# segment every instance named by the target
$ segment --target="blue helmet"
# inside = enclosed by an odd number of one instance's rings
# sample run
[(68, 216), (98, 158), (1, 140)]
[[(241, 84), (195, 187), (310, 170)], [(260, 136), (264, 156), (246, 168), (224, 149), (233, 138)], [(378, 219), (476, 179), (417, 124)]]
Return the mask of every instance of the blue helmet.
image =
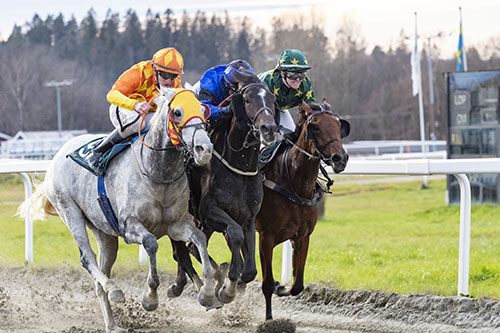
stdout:
[(232, 60), (228, 65), (224, 72), (224, 79), (229, 85), (233, 86), (238, 83), (237, 82), (235, 75), (236, 72), (241, 72), (241, 69), (244, 69), (248, 71), (253, 73), (253, 69), (251, 67), (249, 63), (243, 60)]

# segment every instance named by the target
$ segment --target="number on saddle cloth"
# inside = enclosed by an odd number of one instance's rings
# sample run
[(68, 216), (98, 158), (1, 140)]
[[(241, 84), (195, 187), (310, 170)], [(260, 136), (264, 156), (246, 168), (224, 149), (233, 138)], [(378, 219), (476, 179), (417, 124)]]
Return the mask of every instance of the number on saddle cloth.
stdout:
[[(86, 157), (91, 153), (93, 148), (99, 145), (105, 137), (99, 137), (101, 138), (94, 139), (86, 143), (71, 153), (66, 156), (70, 158), (78, 164), (88, 170), (93, 174), (97, 176), (95, 172), (88, 164)], [(134, 134), (134, 135), (127, 138), (122, 142), (117, 144), (110, 149), (101, 156), (99, 160), (99, 170), (102, 170), (102, 174), (104, 175), (107, 169), (107, 166), (110, 160), (128, 147), (134, 142), (138, 139), (138, 134)], [(146, 130), (141, 133), (145, 134)]]

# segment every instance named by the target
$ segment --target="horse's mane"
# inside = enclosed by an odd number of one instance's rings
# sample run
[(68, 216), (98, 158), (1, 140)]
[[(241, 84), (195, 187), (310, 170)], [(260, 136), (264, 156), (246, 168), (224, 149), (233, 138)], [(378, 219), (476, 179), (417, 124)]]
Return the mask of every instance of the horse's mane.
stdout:
[(239, 87), (240, 89), (251, 83), (260, 83), (261, 81), (257, 76), (255, 73), (249, 71), (242, 67), (239, 71), (235, 71), (235, 75), (234, 76), (235, 80), (239, 83)]

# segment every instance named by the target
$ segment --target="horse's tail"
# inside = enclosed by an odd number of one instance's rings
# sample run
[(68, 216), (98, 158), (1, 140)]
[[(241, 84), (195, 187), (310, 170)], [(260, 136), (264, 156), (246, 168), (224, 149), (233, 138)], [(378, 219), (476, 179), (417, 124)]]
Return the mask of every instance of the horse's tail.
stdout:
[(29, 209), (29, 216), (32, 221), (37, 220), (46, 220), (50, 214), (55, 216), (59, 215), (54, 207), (48, 199), (46, 195), (46, 184), (47, 183), (43, 182), (37, 186), (36, 190), (30, 198), (26, 201), (25, 201), (18, 207), (16, 215), (24, 219), (27, 215)]

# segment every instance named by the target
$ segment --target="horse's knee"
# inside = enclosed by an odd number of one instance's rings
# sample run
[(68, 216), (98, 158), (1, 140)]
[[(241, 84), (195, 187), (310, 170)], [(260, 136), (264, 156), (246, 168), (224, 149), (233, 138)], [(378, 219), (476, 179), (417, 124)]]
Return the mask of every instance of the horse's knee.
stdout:
[(155, 236), (151, 234), (148, 234), (143, 237), (142, 244), (148, 254), (149, 255), (154, 254), (157, 252), (158, 248), (158, 244), (157, 240)]
[(239, 227), (229, 227), (227, 230), (227, 236), (229, 240), (230, 244), (230, 246), (236, 249), (240, 249), (243, 243), (244, 239), (244, 234), (242, 229), (238, 226)]

